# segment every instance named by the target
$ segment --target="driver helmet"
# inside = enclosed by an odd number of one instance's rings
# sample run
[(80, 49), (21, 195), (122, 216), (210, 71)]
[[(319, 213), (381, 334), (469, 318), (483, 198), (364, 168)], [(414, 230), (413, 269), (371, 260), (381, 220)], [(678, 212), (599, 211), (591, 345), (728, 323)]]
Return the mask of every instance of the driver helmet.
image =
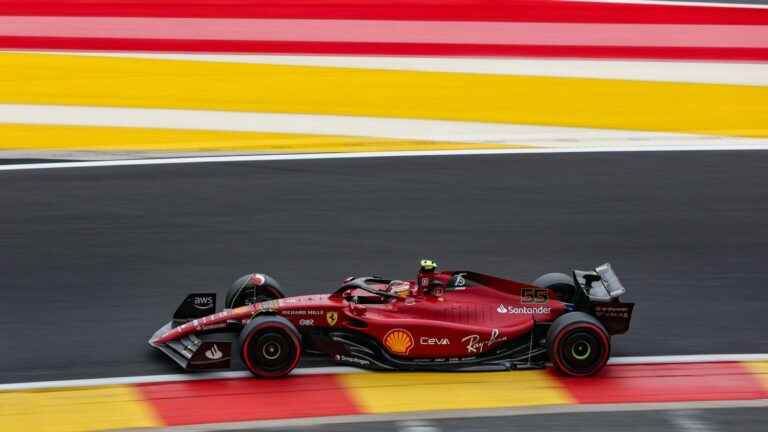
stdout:
[(421, 293), (425, 293), (429, 291), (431, 286), (434, 279), (435, 270), (437, 269), (437, 264), (435, 261), (428, 259), (422, 259), (420, 262), (420, 268), (417, 281), (418, 288)]
[(389, 283), (388, 290), (390, 293), (396, 295), (400, 297), (407, 297), (412, 295), (411, 283), (405, 281), (399, 280), (394, 280)]

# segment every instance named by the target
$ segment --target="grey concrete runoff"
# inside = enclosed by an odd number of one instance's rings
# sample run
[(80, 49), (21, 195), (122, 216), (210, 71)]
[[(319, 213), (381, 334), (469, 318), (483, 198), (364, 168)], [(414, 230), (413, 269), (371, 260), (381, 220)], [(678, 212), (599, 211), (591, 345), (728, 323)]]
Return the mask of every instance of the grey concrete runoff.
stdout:
[[(176, 365), (146, 345), (147, 338), (165, 322), (186, 293), (213, 290), (222, 294), (231, 281), (242, 274), (259, 271), (274, 275), (290, 295), (331, 291), (348, 275), (380, 274), (399, 278), (414, 277), (419, 257), (433, 257), (445, 268), (467, 268), (529, 281), (543, 273), (590, 267), (610, 260), (638, 306), (629, 335), (614, 338), (614, 356), (765, 352), (768, 345), (768, 273), (768, 201), (766, 195), (768, 152), (739, 152), (684, 152), (442, 157), (257, 162), (0, 172), (0, 288), (0, 323), (4, 336), (0, 365), (0, 383), (176, 373)], [(305, 362), (302, 366), (320, 366), (324, 363)]]

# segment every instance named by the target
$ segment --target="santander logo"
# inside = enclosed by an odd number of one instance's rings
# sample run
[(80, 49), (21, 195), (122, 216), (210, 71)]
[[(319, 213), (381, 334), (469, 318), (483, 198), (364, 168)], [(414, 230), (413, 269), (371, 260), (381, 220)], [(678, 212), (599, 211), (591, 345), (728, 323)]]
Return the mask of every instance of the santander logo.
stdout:
[(217, 345), (214, 344), (211, 349), (210, 349), (205, 352), (205, 356), (209, 359), (213, 360), (217, 360), (222, 358), (223, 354), (218, 348)]

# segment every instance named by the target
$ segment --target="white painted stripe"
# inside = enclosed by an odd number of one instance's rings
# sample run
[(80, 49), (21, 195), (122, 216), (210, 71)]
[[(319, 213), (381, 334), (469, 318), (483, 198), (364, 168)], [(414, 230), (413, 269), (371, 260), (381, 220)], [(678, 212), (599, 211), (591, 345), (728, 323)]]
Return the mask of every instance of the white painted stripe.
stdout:
[(675, 1), (655, 0), (568, 0), (573, 1), (592, 3), (630, 4), (645, 5), (643, 4), (654, 5), (681, 6), (710, 7), (740, 8), (755, 9), (767, 9), (768, 5), (764, 4), (729, 2), (702, 2), (682, 0)]
[(667, 364), (672, 363), (676, 364), (687, 363), (729, 362), (752, 361), (768, 361), (768, 353), (764, 354), (711, 354), (689, 355), (642, 356), (614, 357), (609, 360), (608, 364), (617, 365), (646, 364)]
[(387, 70), (396, 70), (465, 73), (611, 79), (744, 85), (768, 85), (768, 63), (653, 61), (581, 60), (543, 59), (406, 57), (384, 56), (340, 56), (284, 55), (219, 54), (157, 53), (43, 51), (24, 51), (32, 53), (110, 57), (159, 59), (254, 64), (270, 64)]
[(723, 145), (649, 146), (551, 148), (538, 148), (483, 150), (418, 151), (339, 153), (261, 155), (249, 155), (148, 159), (91, 161), (81, 162), (61, 162), (0, 165), (0, 171), (12, 171), (50, 169), (138, 166), (240, 162), (339, 159), (386, 158), (397, 157), (497, 155), (541, 154), (593, 153), (608, 152), (649, 152), (672, 151), (730, 151), (753, 150), (768, 150), (768, 144), (738, 145)]
[[(71, 380), (65, 380), (0, 384), (0, 391), (28, 390), (48, 388), (64, 388), (153, 383), (218, 379), (229, 379), (248, 378), (252, 376), (248, 371), (225, 371), (221, 372), (135, 376)], [(638, 364), (710, 363), (715, 362), (758, 361), (768, 361), (768, 353), (764, 354), (713, 354), (691, 355), (653, 356), (623, 357), (616, 357), (609, 360), (609, 364), (619, 365)], [(369, 373), (367, 370), (349, 367), (333, 366), (329, 367), (320, 367), (295, 369), (291, 374), (298, 375), (341, 374), (356, 373)]]
[(669, 413), (668, 417), (671, 423), (675, 425), (680, 432), (717, 432), (717, 429), (710, 423), (701, 417), (701, 413), (693, 410), (685, 410), (681, 411), (676, 411)]
[(287, 133), (341, 136), (358, 136), (412, 140), (489, 144), (534, 145), (544, 147), (591, 147), (610, 148), (650, 146), (708, 146), (727, 145), (768, 146), (768, 139), (757, 139), (674, 133), (509, 124), (495, 123), (326, 115), (235, 112), (162, 109), (85, 107), (72, 106), (0, 104), (0, 124), (5, 123), (130, 127), (200, 130)]
[[(249, 371), (223, 371), (217, 372), (134, 376), (87, 379), (49, 381), (4, 384), (0, 384), (0, 391), (29, 390), (49, 388), (66, 388), (89, 387), (111, 385), (121, 385), (192, 381), (219, 379), (238, 379), (254, 377)], [(334, 366), (330, 367), (319, 367), (295, 369), (291, 375), (308, 375), (360, 373), (368, 371), (350, 367)]]
[(181, 18), (46, 16), (0, 16), (0, 35), (19, 37), (98, 38), (176, 40), (226, 40), (251, 41), (377, 43), (481, 44), (486, 45), (584, 46), (679, 47), (768, 48), (768, 27), (757, 25), (597, 23), (535, 22), (423, 21), (344, 19), (272, 19), (250, 18)]

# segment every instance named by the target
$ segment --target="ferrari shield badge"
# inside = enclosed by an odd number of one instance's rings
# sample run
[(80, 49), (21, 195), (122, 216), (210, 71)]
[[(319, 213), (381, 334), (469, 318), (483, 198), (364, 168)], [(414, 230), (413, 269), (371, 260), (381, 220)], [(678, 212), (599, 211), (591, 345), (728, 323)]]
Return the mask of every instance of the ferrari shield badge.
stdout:
[(338, 316), (337, 312), (333, 311), (330, 311), (326, 313), (326, 316), (327, 322), (330, 326), (334, 326), (337, 322)]

